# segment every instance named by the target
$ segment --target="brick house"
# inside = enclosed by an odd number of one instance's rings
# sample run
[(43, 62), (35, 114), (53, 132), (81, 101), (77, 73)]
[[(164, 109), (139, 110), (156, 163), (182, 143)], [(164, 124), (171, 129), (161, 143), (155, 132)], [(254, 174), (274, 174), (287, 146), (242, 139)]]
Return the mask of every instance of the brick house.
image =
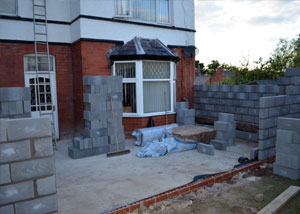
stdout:
[[(35, 68), (33, 26), (33, 11), (32, 0), (0, 0), (0, 87), (31, 87), (31, 105), (32, 117), (36, 117), (39, 105), (36, 101), (37, 97), (47, 100), (47, 95), (52, 94), (59, 136), (70, 136), (77, 132), (81, 132), (84, 126), (83, 114), (84, 108), (83, 97), (84, 89), (81, 78), (86, 75), (123, 75), (124, 105), (123, 123), (126, 132), (130, 133), (133, 129), (147, 126), (150, 115), (154, 120), (155, 125), (161, 125), (165, 123), (165, 115), (167, 109), (169, 122), (175, 122), (175, 112), (174, 105), (176, 101), (182, 101), (184, 97), (188, 98), (193, 106), (194, 57), (187, 54), (184, 50), (195, 45), (194, 1), (174, 0), (69, 0), (47, 0), (48, 35), (51, 58), (50, 71), (50, 79), (42, 74), (46, 69), (44, 56), (38, 56), (38, 65), (43, 89), (38, 96), (35, 87)], [(49, 110), (50, 106), (44, 105), (40, 108), (44, 111)]]

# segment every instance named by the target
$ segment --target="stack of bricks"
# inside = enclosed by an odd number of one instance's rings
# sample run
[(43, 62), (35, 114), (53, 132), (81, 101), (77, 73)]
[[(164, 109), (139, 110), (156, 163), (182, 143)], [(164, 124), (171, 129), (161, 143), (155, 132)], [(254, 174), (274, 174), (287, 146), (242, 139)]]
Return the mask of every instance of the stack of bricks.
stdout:
[(195, 109), (189, 109), (188, 102), (177, 102), (176, 105), (176, 123), (178, 123), (180, 125), (195, 125)]
[[(122, 102), (123, 97), (122, 88), (122, 77), (116, 76), (85, 76), (83, 80), (85, 86), (86, 92), (83, 96), (86, 108), (84, 112), (85, 126), (82, 137), (77, 137), (73, 139), (73, 147), (69, 147), (69, 154), (73, 159), (117, 151), (116, 138), (114, 132), (114, 121), (115, 125), (119, 148), (121, 150), (125, 148), (125, 141), (124, 128), (122, 124), (123, 105)], [(115, 115), (113, 119), (112, 113)], [(113, 108), (113, 113), (112, 111), (111, 104)]]
[(22, 119), (0, 119), (0, 213), (3, 214), (47, 213), (52, 213), (57, 211), (57, 200), (56, 191), (55, 172), (51, 133), (51, 123), (49, 118), (24, 118)]
[(29, 88), (21, 87), (9, 87), (7, 88), (0, 88), (0, 118), (26, 118), (31, 117), (30, 101), (31, 97), (30, 94), (30, 90)]
[(214, 128), (217, 132), (216, 133), (216, 138), (210, 142), (214, 147), (215, 149), (222, 150), (226, 151), (227, 146), (230, 146), (235, 145), (234, 138), (235, 138), (236, 124), (234, 120), (234, 115), (232, 114), (223, 113), (219, 113), (219, 121), (214, 122)]
[(276, 143), (276, 161), (273, 167), (273, 172), (278, 175), (297, 180), (300, 179), (300, 119), (286, 118), (278, 118), (278, 125)]

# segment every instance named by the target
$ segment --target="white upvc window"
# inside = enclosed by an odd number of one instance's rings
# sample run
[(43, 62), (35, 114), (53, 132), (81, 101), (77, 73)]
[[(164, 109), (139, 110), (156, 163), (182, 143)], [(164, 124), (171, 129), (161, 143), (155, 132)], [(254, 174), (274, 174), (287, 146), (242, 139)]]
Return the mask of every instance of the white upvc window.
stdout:
[(113, 74), (119, 76), (123, 76), (123, 115), (126, 117), (162, 115), (168, 113), (174, 113), (174, 105), (176, 98), (175, 91), (175, 64), (174, 62), (142, 60), (136, 61), (115, 61), (113, 67)]
[(0, 15), (9, 15), (16, 16), (17, 14), (17, 0), (0, 0)]
[(146, 22), (154, 22), (164, 24), (169, 24), (170, 22), (170, 0), (115, 0), (115, 16), (118, 17), (129, 17), (135, 20)]

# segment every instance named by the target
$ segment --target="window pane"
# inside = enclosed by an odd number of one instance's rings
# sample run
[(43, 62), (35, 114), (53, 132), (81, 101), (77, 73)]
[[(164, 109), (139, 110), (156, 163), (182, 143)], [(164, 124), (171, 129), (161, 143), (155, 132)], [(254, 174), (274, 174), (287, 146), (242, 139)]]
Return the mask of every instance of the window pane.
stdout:
[(120, 15), (127, 16), (129, 15), (129, 0), (115, 0), (115, 7), (116, 15)]
[[(25, 71), (36, 71), (35, 58), (35, 56), (26, 56), (25, 59)], [(48, 71), (48, 60), (47, 56), (38, 56), (38, 70), (41, 71)], [(50, 57), (50, 71), (53, 71), (53, 66), (54, 62), (53, 59), (54, 59), (51, 55)]]
[(169, 0), (159, 0), (159, 22), (161, 22), (168, 23), (169, 21)]
[(163, 82), (144, 82), (143, 85), (144, 105), (144, 113), (146, 113), (159, 112), (170, 111), (170, 83), (165, 81)]
[(128, 113), (136, 113), (136, 84), (134, 83), (123, 83), (123, 112)]
[(168, 62), (143, 62), (143, 78), (146, 79), (169, 79), (170, 77), (170, 63)]
[(3, 13), (16, 14), (16, 0), (0, 0), (0, 13)]
[(146, 21), (155, 22), (155, 8), (156, 6), (155, 1), (157, 0), (133, 0), (133, 9), (132, 14), (133, 12), (133, 18), (136, 19)]
[(118, 76), (122, 76), (124, 78), (135, 78), (136, 76), (135, 67), (135, 63), (117, 63), (115, 67), (116, 75)]

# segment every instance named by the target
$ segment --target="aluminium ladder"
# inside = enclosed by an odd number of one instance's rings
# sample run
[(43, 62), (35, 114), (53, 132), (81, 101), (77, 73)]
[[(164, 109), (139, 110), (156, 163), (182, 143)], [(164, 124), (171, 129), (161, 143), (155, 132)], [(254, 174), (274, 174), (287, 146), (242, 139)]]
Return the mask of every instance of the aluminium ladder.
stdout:
[[(34, 41), (35, 59), (36, 81), (37, 86), (36, 89), (36, 93), (38, 100), (39, 116), (41, 117), (45, 115), (51, 116), (52, 120), (51, 121), (52, 134), (53, 144), (53, 149), (57, 150), (56, 144), (57, 144), (56, 134), (55, 119), (53, 101), (53, 95), (51, 89), (50, 63), (49, 46), (48, 40), (47, 17), (46, 4), (46, 0), (33, 0), (33, 23)], [(49, 82), (51, 101), (50, 100), (51, 108), (51, 113), (42, 112), (41, 108), (40, 89), (38, 60), (38, 56), (47, 56), (47, 60), (48, 68), (46, 72), (49, 76)]]

